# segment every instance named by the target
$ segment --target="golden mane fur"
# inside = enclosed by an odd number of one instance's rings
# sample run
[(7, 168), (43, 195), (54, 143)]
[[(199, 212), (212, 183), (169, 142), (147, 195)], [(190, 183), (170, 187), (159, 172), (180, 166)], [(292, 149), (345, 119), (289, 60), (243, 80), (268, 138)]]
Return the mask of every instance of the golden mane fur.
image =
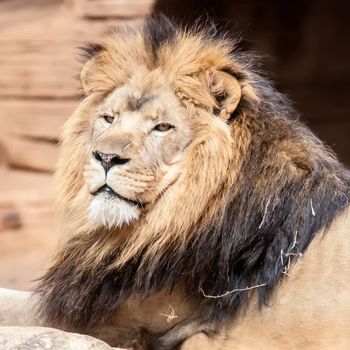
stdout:
[[(38, 289), (46, 318), (56, 326), (88, 331), (105, 324), (133, 294), (146, 299), (159, 292), (179, 288), (197, 305), (196, 318), (207, 324), (225, 325), (250, 305), (251, 295), (255, 295), (260, 306), (267, 304), (294, 261), (301, 256), (320, 230), (330, 226), (334, 219), (348, 206), (350, 176), (335, 157), (297, 118), (287, 99), (276, 91), (266, 79), (256, 72), (252, 57), (237, 51), (235, 41), (203, 27), (183, 29), (164, 19), (150, 19), (142, 29), (122, 29), (112, 32), (97, 44), (88, 45), (85, 51), (85, 63), (81, 73), (82, 85), (86, 96), (65, 126), (56, 176), (58, 191), (57, 208), (64, 240), (53, 265), (44, 277)], [(146, 206), (140, 218), (131, 224), (112, 228), (104, 227), (86, 217), (89, 196), (84, 179), (84, 167), (91, 150), (91, 115), (107, 96), (130, 81), (145, 95), (153, 93), (164, 85), (173, 91), (191, 123), (192, 138), (176, 166), (178, 177), (156, 200)]]
[[(211, 85), (216, 71), (225, 70), (235, 72), (245, 70), (244, 65), (232, 60), (230, 54), (233, 48), (231, 41), (219, 40), (205, 40), (203, 32), (184, 31), (179, 33), (171, 44), (158, 49), (156, 64), (152, 52), (148, 51), (142, 32), (121, 29), (105, 38), (100, 44), (104, 49), (86, 63), (81, 74), (82, 85), (88, 96), (67, 124), (63, 135), (62, 150), (56, 175), (59, 190), (58, 197), (58, 209), (62, 214), (64, 223), (69, 225), (68, 232), (92, 232), (94, 228), (85, 228), (84, 214), (73, 209), (68, 224), (66, 218), (66, 212), (72, 205), (83, 209), (86, 198), (77, 197), (77, 193), (83, 186), (83, 167), (89, 142), (88, 134), (82, 134), (82, 126), (88, 128), (86, 117), (105, 95), (117, 87), (121, 86), (140, 70), (140, 66), (149, 73), (149, 81), (142, 81), (144, 91), (151, 91), (156, 81), (166, 78), (180, 99), (188, 109), (189, 116), (212, 113), (213, 109), (219, 107), (211, 91), (202, 88)], [(116, 266), (121, 265), (132, 258), (145, 247), (149, 246), (147, 254), (152, 256), (164, 246), (175, 244), (179, 246), (190, 239), (189, 235), (194, 232), (192, 228), (204, 214), (210, 220), (214, 214), (212, 206), (208, 207), (208, 201), (219, 203), (226, 194), (221, 191), (222, 184), (228, 181), (226, 188), (230, 188), (243, 161), (239, 156), (250, 142), (250, 133), (243, 126), (237, 130), (237, 135), (230, 135), (228, 129), (212, 118), (202, 118), (198, 127), (198, 137), (189, 147), (183, 162), (191, 166), (184, 167), (185, 172), (181, 175), (181, 188), (176, 188), (176, 192), (168, 191), (165, 198), (160, 201), (147, 214), (147, 227), (143, 221), (127, 233), (127, 244), (123, 249)], [(241, 88), (234, 90), (233, 94), (242, 94), (242, 98), (252, 100), (259, 99), (250, 85), (243, 84)], [(99, 255), (102, 259), (105, 254), (109, 254), (108, 245), (103, 244)], [(96, 264), (97, 253), (95, 246), (91, 253), (92, 264)], [(219, 84), (215, 85), (215, 95), (220, 95), (224, 87)], [(163, 215), (163, 213), (176, 213), (176, 215)], [(207, 176), (197, 176), (199, 171)], [(226, 118), (224, 109), (221, 117)], [(235, 171), (228, 172), (229, 167)]]

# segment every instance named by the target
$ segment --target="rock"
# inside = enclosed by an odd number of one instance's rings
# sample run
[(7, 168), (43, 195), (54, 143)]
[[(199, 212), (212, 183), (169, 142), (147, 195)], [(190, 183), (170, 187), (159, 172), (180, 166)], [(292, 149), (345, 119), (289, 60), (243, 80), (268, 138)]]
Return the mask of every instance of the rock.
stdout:
[(9, 135), (9, 136), (5, 138), (4, 142), (6, 153), (6, 160), (10, 166), (18, 168), (27, 169), (44, 172), (51, 172), (55, 166), (58, 154), (57, 144), (35, 139), (25, 138), (18, 136)]
[(54, 255), (60, 235), (58, 230), (54, 223), (54, 211), (53, 207), (54, 187), (52, 183), (52, 177), (47, 174), (27, 171), (8, 169), (0, 166), (0, 208), (14, 208), (20, 218), (22, 226), (15, 230), (7, 226), (0, 231), (0, 287), (20, 289), (24, 290), (33, 288), (33, 281), (41, 276), (50, 263), (50, 257)]
[(0, 349), (9, 350), (105, 350), (115, 350), (118, 348), (113, 348), (104, 342), (92, 337), (85, 335), (65, 332), (60, 330), (41, 326), (43, 324), (37, 316), (36, 299), (31, 292), (11, 290), (0, 288)]
[(97, 1), (93, 0), (83, 0), (79, 2), (77, 7), (80, 14), (87, 18), (106, 18), (110, 17), (125, 18), (130, 18), (143, 16), (151, 13), (154, 4), (154, 0), (101, 0)]
[(62, 101), (52, 100), (44, 101), (15, 99), (3, 100), (0, 99), (0, 140), (4, 161), (15, 168), (24, 169), (31, 169), (38, 170), (42, 172), (51, 172), (54, 168), (58, 152), (57, 143), (64, 123), (78, 104), (78, 101)]
[(0, 349), (13, 350), (108, 350), (117, 349), (111, 347), (107, 344), (95, 338), (89, 336), (61, 331), (56, 329), (43, 327), (0, 327)]
[[(31, 292), (23, 291), (12, 290), (10, 289), (0, 288), (0, 327), (17, 326), (37, 326), (41, 325), (41, 323), (37, 316), (36, 307), (36, 302), (34, 297)], [(0, 349), (8, 349), (1, 347), (0, 345)]]
[(9, 205), (5, 206), (0, 204), (0, 232), (7, 229), (17, 229), (21, 228), (22, 224), (19, 212), (11, 205)]
[(13, 98), (9, 99), (0, 99), (0, 121), (1, 127), (0, 134), (5, 136), (9, 135), (41, 141), (53, 142), (58, 141), (64, 123), (79, 104), (79, 100), (59, 100), (55, 99), (49, 100), (26, 100), (18, 98)]

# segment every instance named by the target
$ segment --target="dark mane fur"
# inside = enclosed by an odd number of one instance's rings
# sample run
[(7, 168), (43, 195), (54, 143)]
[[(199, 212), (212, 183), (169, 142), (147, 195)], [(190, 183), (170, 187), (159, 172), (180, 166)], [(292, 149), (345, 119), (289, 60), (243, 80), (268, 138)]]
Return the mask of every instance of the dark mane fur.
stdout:
[[(261, 305), (268, 304), (279, 282), (285, 277), (290, 259), (294, 263), (298, 254), (304, 252), (319, 230), (328, 227), (332, 222), (348, 205), (350, 194), (350, 175), (331, 152), (297, 119), (297, 115), (286, 98), (275, 90), (266, 79), (251, 71), (236, 73), (249, 80), (259, 95), (259, 103), (246, 100), (241, 101), (231, 122), (233, 128), (247, 127), (252, 136), (252, 140), (246, 153), (241, 171), (228, 201), (223, 203), (221, 219), (204, 226), (198, 225), (192, 229), (197, 230), (196, 242), (188, 242), (183, 250), (169, 248), (151, 261), (144, 261), (142, 254), (118, 271), (108, 268), (118, 255), (117, 247), (105, 260), (104, 264), (93, 270), (81, 270), (77, 265), (84, 252), (101, 236), (92, 234), (82, 242), (72, 238), (65, 250), (65, 257), (44, 276), (37, 290), (43, 301), (43, 312), (56, 325), (87, 331), (93, 326), (104, 322), (128, 296), (136, 292), (146, 297), (163, 288), (173, 288), (180, 280), (184, 282), (188, 294), (202, 301), (202, 316), (208, 321), (223, 322), (247, 307), (249, 292), (243, 291), (229, 294), (219, 298), (209, 298), (204, 295), (218, 296), (233, 290), (262, 285), (254, 290)], [(165, 28), (156, 21), (147, 28), (147, 36), (154, 53), (166, 40), (171, 40), (176, 31), (168, 22)], [(287, 161), (283, 165), (275, 163), (275, 157), (282, 152), (286, 154)], [(241, 53), (238, 59), (244, 62), (245, 56)], [(295, 147), (284, 146), (286, 143)]]
[(81, 61), (84, 63), (92, 58), (102, 51), (104, 50), (104, 48), (101, 44), (97, 43), (89, 43), (84, 46), (79, 48), (80, 50)]
[(150, 17), (145, 21), (143, 29), (144, 36), (146, 42), (150, 47), (155, 59), (157, 57), (157, 53), (160, 47), (174, 39), (179, 31), (179, 26), (165, 16), (161, 15)]

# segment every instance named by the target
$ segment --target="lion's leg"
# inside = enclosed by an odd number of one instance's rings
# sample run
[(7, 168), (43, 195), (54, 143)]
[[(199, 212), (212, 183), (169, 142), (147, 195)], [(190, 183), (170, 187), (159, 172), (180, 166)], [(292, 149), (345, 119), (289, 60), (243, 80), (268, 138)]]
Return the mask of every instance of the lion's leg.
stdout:
[[(148, 349), (153, 350), (170, 350), (183, 349), (182, 344), (188, 339), (193, 337), (198, 334), (202, 334), (207, 336), (216, 333), (215, 327), (211, 324), (204, 322), (199, 318), (188, 318), (175, 326), (164, 334), (160, 336), (150, 336), (148, 344)], [(187, 346), (184, 347), (187, 348)]]

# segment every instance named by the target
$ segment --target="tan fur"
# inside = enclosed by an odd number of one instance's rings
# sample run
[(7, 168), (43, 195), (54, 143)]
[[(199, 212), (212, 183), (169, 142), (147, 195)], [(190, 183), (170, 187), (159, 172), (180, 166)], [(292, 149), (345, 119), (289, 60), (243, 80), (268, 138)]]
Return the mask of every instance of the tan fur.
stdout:
[(206, 350), (298, 350), (302, 349), (313, 350), (345, 350), (350, 348), (350, 337), (348, 331), (350, 320), (350, 282), (348, 277), (350, 272), (350, 210), (348, 209), (340, 218), (335, 221), (329, 229), (313, 241), (307, 251), (290, 271), (288, 279), (282, 282), (270, 306), (260, 310), (254, 303), (244, 316), (239, 317), (223, 331), (221, 335), (209, 339), (195, 336), (182, 346), (183, 350), (197, 349)]

